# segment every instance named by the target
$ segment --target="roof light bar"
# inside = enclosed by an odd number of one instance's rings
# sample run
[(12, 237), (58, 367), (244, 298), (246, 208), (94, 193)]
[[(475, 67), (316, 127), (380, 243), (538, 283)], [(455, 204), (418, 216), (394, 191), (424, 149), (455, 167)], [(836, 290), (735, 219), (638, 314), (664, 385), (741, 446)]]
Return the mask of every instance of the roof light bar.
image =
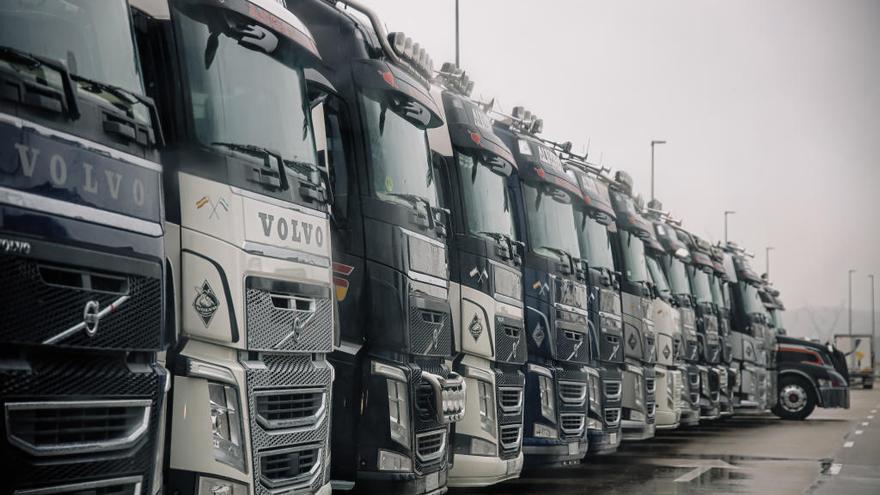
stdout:
[(396, 55), (406, 62), (421, 76), (429, 80), (433, 77), (433, 61), (423, 47), (401, 32), (388, 33), (388, 41), (395, 55)]
[(474, 81), (471, 81), (466, 72), (459, 68), (454, 63), (446, 62), (441, 67), (438, 76), (439, 81), (445, 85), (448, 89), (456, 92), (464, 96), (469, 97), (474, 87)]

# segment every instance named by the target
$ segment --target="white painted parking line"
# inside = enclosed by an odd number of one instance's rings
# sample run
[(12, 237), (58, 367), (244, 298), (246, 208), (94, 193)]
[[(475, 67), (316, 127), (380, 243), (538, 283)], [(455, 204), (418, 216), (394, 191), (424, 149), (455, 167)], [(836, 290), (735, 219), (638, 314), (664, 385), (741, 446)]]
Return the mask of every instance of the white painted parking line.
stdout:
[(869, 412), (873, 413), (877, 413), (877, 409), (874, 409)]
[(830, 475), (835, 475), (839, 474), (842, 468), (842, 464), (838, 463), (833, 463), (835, 464), (832, 464), (829, 470)]
[(865, 417), (867, 418), (865, 419), (870, 419), (868, 420), (874, 419), (874, 415), (869, 415)]
[(861, 435), (863, 434), (863, 430), (855, 430), (855, 435)]
[(844, 443), (843, 447), (846, 448), (852, 448), (854, 445), (854, 441), (848, 441)]
[(864, 426), (869, 426), (870, 422), (862, 422), (861, 425)]
[(675, 482), (689, 482), (696, 478), (700, 476), (712, 468), (711, 466), (702, 466), (694, 469), (675, 479)]

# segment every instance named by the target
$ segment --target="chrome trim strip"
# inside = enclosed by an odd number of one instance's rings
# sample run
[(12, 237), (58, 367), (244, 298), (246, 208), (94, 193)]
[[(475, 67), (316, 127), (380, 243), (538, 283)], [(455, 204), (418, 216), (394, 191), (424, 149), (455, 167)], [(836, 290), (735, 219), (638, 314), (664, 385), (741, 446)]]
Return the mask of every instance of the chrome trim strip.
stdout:
[(495, 309), (496, 314), (510, 318), (521, 320), (524, 318), (522, 305), (512, 305), (500, 300), (496, 296)]
[(69, 141), (75, 142), (84, 148), (114, 159), (125, 161), (131, 164), (159, 172), (161, 172), (163, 167), (159, 164), (114, 148), (61, 131), (43, 126), (34, 122), (0, 112), (0, 121), (2, 121), (23, 129), (28, 128), (32, 129), (45, 136), (54, 137)]
[(355, 355), (360, 352), (363, 344), (359, 344), (343, 340), (341, 340), (339, 345), (335, 348), (344, 353), (351, 355)]
[(447, 280), (439, 277), (437, 277), (412, 270), (407, 270), (407, 276), (411, 279), (420, 282), (448, 289)]
[[(499, 435), (499, 442), (504, 450), (510, 450), (519, 447), (521, 441), (522, 435), (522, 430), (521, 425), (517, 424), (511, 424), (507, 425), (501, 425)], [(517, 434), (516, 440), (512, 442), (504, 442), (501, 440), (503, 437), (503, 432), (512, 430), (514, 429), (516, 430)]]
[(14, 495), (52, 495), (65, 493), (78, 492), (100, 488), (124, 485), (134, 485), (132, 495), (140, 495), (143, 480), (141, 476), (131, 476), (127, 477), (76, 483), (42, 488), (19, 490), (14, 491)]
[(59, 216), (76, 220), (81, 220), (152, 236), (161, 236), (163, 231), (160, 223), (141, 219), (95, 208), (81, 205), (0, 186), (0, 203), (8, 205), (37, 211), (41, 213)]
[[(558, 394), (562, 402), (569, 404), (582, 404), (586, 398), (587, 392), (588, 384), (584, 382), (577, 382), (565, 380), (560, 380), (558, 383)], [(575, 386), (581, 389), (577, 398), (567, 397), (562, 393), (562, 386), (564, 385)]]
[(407, 382), (406, 374), (401, 369), (382, 363), (375, 361), (371, 363), (371, 374), (378, 375), (403, 382)]
[(526, 366), (528, 371), (543, 375), (549, 378), (553, 378), (551, 371), (547, 368), (530, 363)]
[(495, 292), (493, 296), (496, 301), (502, 303), (519, 308), (521, 311), (523, 307), (523, 301)]
[(494, 384), (493, 374), (489, 372), (479, 368), (473, 366), (465, 365), (463, 367), (464, 371), (464, 375), (469, 378), (480, 380), (492, 384)]
[(314, 413), (305, 417), (286, 420), (269, 420), (262, 416), (258, 410), (256, 402), (254, 406), (257, 423), (269, 430), (282, 430), (299, 429), (305, 427), (315, 427), (323, 420), (327, 407), (327, 394), (325, 388), (313, 388), (295, 389), (276, 389), (255, 391), (252, 394), (254, 400), (261, 396), (276, 395), (280, 395), (288, 393), (311, 394), (320, 394), (320, 404)]
[(553, 303), (554, 308), (575, 313), (582, 316), (589, 316), (588, 310), (571, 306), (556, 302)]
[(246, 241), (241, 244), (241, 249), (248, 253), (253, 255), (262, 256), (302, 263), (325, 268), (330, 267), (330, 257), (317, 255), (293, 249), (279, 247), (251, 241)]
[(232, 385), (237, 386), (237, 382), (232, 371), (227, 368), (218, 365), (212, 364), (188, 357), (185, 357), (186, 361), (186, 376), (198, 377), (210, 380), (215, 380)]
[(270, 489), (282, 487), (286, 491), (311, 485), (320, 473), (324, 458), (323, 448), (318, 444), (312, 444), (308, 445), (301, 445), (293, 447), (257, 453), (257, 466), (261, 469), (261, 462), (262, 458), (270, 455), (274, 455), (313, 450), (317, 451), (316, 459), (312, 467), (307, 473), (301, 474), (295, 477), (281, 480), (270, 480), (263, 476), (262, 471), (259, 474), (259, 478), (262, 484)]
[[(498, 397), (498, 402), (499, 406), (503, 412), (510, 414), (519, 413), (522, 407), (523, 403), (523, 395), (524, 397), (523, 389), (519, 387), (498, 387), (499, 392)], [(517, 406), (506, 406), (501, 400), (501, 392), (505, 391), (513, 391), (517, 393)]]
[(327, 213), (317, 210), (308, 208), (298, 204), (282, 200), (238, 187), (234, 186), (229, 186), (231, 193), (257, 201), (271, 204), (285, 209), (292, 210), (308, 215), (324, 219), (328, 218)]
[[(128, 448), (139, 440), (147, 432), (151, 408), (151, 400), (96, 400), (94, 401), (58, 401), (36, 402), (13, 402), (5, 404), (6, 414), (6, 435), (9, 442), (32, 455), (40, 457), (81, 454)], [(49, 410), (53, 409), (86, 408), (90, 407), (123, 407), (142, 408), (143, 412), (139, 422), (125, 436), (112, 440), (87, 442), (67, 443), (40, 446), (32, 444), (16, 436), (11, 427), (11, 412), (17, 411)]]
[[(99, 327), (99, 322), (105, 317), (116, 310), (119, 306), (127, 301), (131, 296), (125, 295), (118, 298), (110, 304), (91, 316), (94, 321), (89, 323), (94, 323), (94, 327), (88, 330), (88, 323), (85, 321), (86, 317), (84, 314), (84, 321), (81, 322), (43, 341), (43, 344), (55, 344), (64, 339), (84, 329), (85, 329), (90, 336), (96, 334)], [(97, 301), (90, 301), (86, 306), (87, 308), (94, 303), (97, 304)]]

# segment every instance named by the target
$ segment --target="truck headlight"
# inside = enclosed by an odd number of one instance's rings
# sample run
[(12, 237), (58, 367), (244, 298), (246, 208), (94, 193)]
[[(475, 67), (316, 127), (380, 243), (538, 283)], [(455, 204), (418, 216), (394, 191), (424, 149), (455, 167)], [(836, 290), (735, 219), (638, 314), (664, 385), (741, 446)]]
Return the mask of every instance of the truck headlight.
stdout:
[(398, 453), (385, 450), (379, 450), (378, 463), (378, 469), (381, 471), (397, 471), (412, 472), (412, 459)]
[(491, 442), (482, 439), (476, 438), (472, 438), (471, 441), (470, 453), (473, 455), (484, 456), (488, 456), (492, 457), (497, 456), (497, 448), (495, 444)]
[(480, 417), (481, 428), (486, 432), (493, 435), (496, 435), (495, 408), (496, 407), (493, 387), (490, 383), (478, 380), (477, 382)]
[(388, 397), (389, 419), (389, 426), (391, 438), (405, 448), (409, 448), (410, 444), (409, 424), (408, 415), (409, 410), (407, 388), (405, 383), (390, 378), (386, 378)]
[(208, 382), (213, 453), (215, 460), (233, 467), (243, 472), (245, 467), (242, 443), (242, 427), (239, 412), (239, 402), (237, 390), (234, 386), (215, 382)]
[(589, 380), (590, 390), (590, 399), (591, 409), (600, 412), (601, 411), (600, 402), (601, 395), (600, 394), (600, 380), (597, 376), (591, 375)]
[(246, 486), (232, 481), (203, 476), (199, 477), (198, 495), (247, 495), (248, 491)]
[(594, 418), (590, 418), (588, 421), (587, 425), (588, 429), (593, 430), (602, 430), (603, 428), (602, 422)]
[(552, 421), (556, 422), (555, 407), (555, 393), (552, 378), (542, 375), (538, 376), (541, 405), (541, 412), (544, 417)]
[(557, 433), (555, 429), (549, 426), (538, 423), (534, 424), (534, 436), (541, 438), (557, 438)]

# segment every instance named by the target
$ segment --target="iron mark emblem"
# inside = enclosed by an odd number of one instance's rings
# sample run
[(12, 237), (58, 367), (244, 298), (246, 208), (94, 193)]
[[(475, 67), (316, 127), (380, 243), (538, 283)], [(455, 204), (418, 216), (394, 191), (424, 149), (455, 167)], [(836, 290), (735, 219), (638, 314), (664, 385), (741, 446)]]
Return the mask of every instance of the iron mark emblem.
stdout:
[(536, 343), (539, 347), (541, 346), (545, 337), (545, 333), (543, 328), (540, 322), (538, 322), (535, 327), (532, 333), (532, 336)]
[(631, 333), (629, 338), (627, 341), (628, 345), (632, 348), (630, 349), (634, 349), (636, 348), (637, 340), (634, 333)]
[(469, 326), (469, 331), (476, 342), (482, 333), (483, 327), (477, 315), (475, 314)]
[(670, 347), (667, 343), (664, 348), (663, 353), (664, 357), (668, 359), (671, 353)]
[(195, 288), (196, 292), (196, 296), (193, 302), (193, 306), (207, 329), (220, 304), (219, 299), (209, 284), (206, 279), (201, 286)]

